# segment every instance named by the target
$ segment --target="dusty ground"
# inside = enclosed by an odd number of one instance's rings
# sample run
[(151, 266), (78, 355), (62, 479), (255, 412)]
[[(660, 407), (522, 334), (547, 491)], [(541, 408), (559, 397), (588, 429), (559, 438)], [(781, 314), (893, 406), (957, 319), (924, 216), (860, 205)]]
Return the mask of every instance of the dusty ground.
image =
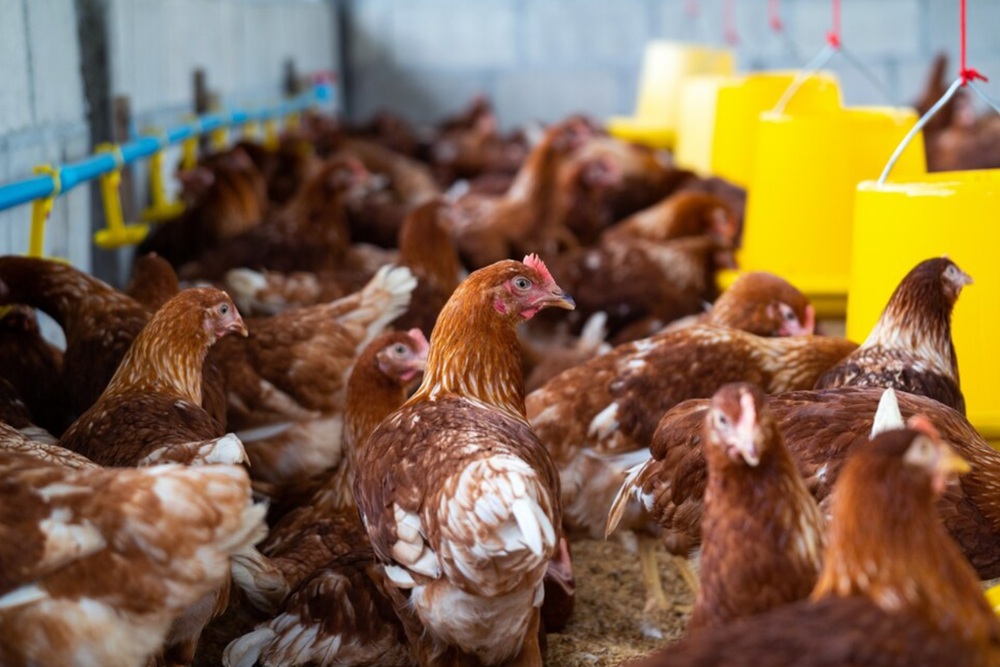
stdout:
[[(646, 596), (642, 582), (637, 556), (615, 540), (606, 542), (586, 540), (571, 545), (577, 589), (574, 614), (564, 632), (549, 635), (545, 663), (546, 667), (609, 667), (645, 654), (682, 634), (687, 621), (688, 614), (677, 610), (648, 614), (642, 613)], [(253, 621), (250, 617), (233, 610), (206, 628), (195, 667), (218, 667), (221, 663), (221, 654), (230, 639), (252, 629)], [(689, 608), (694, 600), (667, 554), (663, 551), (659, 555), (661, 576), (668, 599)]]
[[(617, 665), (625, 660), (646, 654), (682, 634), (688, 618), (688, 613), (675, 610), (652, 614), (642, 613), (646, 596), (640, 574), (638, 557), (614, 540), (606, 542), (589, 540), (573, 543), (572, 552), (577, 589), (574, 615), (563, 634), (549, 634), (545, 664), (552, 667), (600, 667)], [(693, 597), (665, 552), (659, 554), (661, 576), (668, 599), (683, 607), (693, 605)], [(662, 637), (653, 636), (662, 633)]]

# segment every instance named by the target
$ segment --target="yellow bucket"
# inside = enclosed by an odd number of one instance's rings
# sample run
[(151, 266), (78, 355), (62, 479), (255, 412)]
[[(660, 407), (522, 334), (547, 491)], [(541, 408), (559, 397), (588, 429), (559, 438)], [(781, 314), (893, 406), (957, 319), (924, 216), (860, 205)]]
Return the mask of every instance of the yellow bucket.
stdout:
[[(773, 108), (798, 74), (794, 71), (768, 71), (739, 76), (701, 75), (689, 77), (683, 84), (680, 97), (675, 159), (678, 166), (707, 175), (716, 175), (744, 187), (751, 186), (757, 141), (760, 114)], [(798, 114), (840, 110), (840, 88), (834, 75), (823, 72), (806, 79), (787, 107), (789, 113)]]
[[(873, 108), (845, 108), (828, 113), (793, 114), (768, 112), (761, 115), (752, 187), (749, 192), (742, 243), (737, 259), (741, 271), (768, 270), (784, 277), (810, 297), (820, 318), (841, 318), (845, 315), (850, 268), (851, 239), (855, 189), (860, 181), (877, 177), (886, 160), (918, 118), (911, 109)], [(918, 136), (912, 149), (905, 152), (896, 167), (897, 175), (925, 174), (922, 137)], [(732, 271), (719, 276), (723, 288), (736, 279)]]
[[(1000, 265), (995, 254), (1000, 245), (1000, 170), (931, 173), (878, 185), (869, 181), (857, 185), (850, 290), (847, 317), (847, 335), (858, 342), (866, 338), (901, 279), (921, 260), (946, 254), (974, 279), (974, 284), (964, 289), (954, 309), (952, 334), (959, 363), (960, 380), (969, 419), (988, 441), (1000, 440), (1000, 393), (995, 386), (1000, 373), (1000, 356), (993, 351), (1000, 326)], [(923, 148), (910, 146), (903, 155), (916, 151), (923, 155)]]
[(735, 70), (735, 59), (732, 51), (695, 44), (656, 40), (646, 45), (640, 78), (635, 115), (630, 117), (613, 117), (606, 123), (609, 133), (621, 139), (665, 149), (673, 148), (677, 127), (677, 103), (681, 85), (686, 77), (696, 74), (713, 73), (729, 74)]

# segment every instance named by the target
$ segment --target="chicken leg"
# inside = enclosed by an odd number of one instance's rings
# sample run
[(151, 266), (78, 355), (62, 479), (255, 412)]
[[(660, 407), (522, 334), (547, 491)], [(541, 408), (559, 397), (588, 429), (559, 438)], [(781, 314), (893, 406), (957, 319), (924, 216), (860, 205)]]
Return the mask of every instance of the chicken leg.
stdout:
[[(645, 612), (674, 610), (684, 612), (691, 611), (691, 606), (668, 600), (663, 588), (657, 557), (658, 541), (654, 538), (640, 535), (638, 549), (642, 576), (647, 592), (647, 600), (644, 608)], [(686, 558), (674, 556), (674, 562), (681, 576), (691, 589), (692, 593), (696, 594), (699, 586), (697, 577)]]

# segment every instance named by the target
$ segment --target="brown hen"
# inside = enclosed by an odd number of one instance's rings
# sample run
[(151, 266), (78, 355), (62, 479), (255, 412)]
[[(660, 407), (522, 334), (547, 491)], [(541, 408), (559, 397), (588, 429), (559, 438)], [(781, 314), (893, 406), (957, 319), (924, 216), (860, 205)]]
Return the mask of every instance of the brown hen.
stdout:
[(546, 307), (572, 308), (572, 303), (536, 256), (528, 256), (523, 263), (507, 259), (473, 273), (457, 288), (441, 313), (434, 330), (423, 383), (411, 399), (379, 425), (359, 454), (354, 489), (368, 535), (393, 589), (392, 596), (417, 661), (420, 665), (541, 665), (538, 635), (544, 576), (559, 543), (559, 482), (556, 467), (529, 427), (525, 412), (517, 325)]
[(837, 485), (829, 547), (820, 579), (809, 600), (721, 627), (695, 632), (648, 658), (631, 663), (635, 667), (753, 666), (758, 667), (915, 667), (946, 665), (985, 667), (1000, 662), (1000, 624), (984, 598), (975, 575), (935, 516), (935, 501), (957, 471), (967, 470), (969, 466), (931, 433), (897, 429), (883, 434), (851, 456)]
[(879, 320), (866, 340), (856, 351), (819, 378), (814, 388), (823, 389), (847, 386), (892, 388), (933, 398), (965, 414), (965, 402), (960, 387), (957, 359), (951, 336), (951, 316), (954, 305), (963, 287), (973, 280), (946, 257), (924, 260), (908, 273), (895, 290)]
[(252, 507), (247, 474), (236, 466), (183, 467), (165, 466), (137, 469), (70, 469), (59, 465), (43, 464), (31, 457), (0, 450), (0, 663), (11, 667), (33, 665), (132, 667), (143, 665), (162, 646), (171, 625), (190, 605), (218, 588), (229, 576), (229, 557), (263, 535), (263, 507)]
[[(973, 470), (945, 492), (939, 506), (943, 523), (983, 579), (1000, 577), (1000, 530), (1000, 453), (993, 449), (961, 414), (930, 398), (898, 392), (898, 402), (903, 415), (908, 417), (916, 413), (925, 414), (946, 439), (973, 465)], [(630, 479), (622, 494), (634, 493), (665, 531), (666, 547), (674, 554), (686, 555), (701, 544), (700, 523), (707, 472), (701, 448), (700, 429), (708, 403), (701, 400), (684, 402), (663, 416), (650, 446), (652, 459)], [(788, 448), (813, 495), (825, 506), (841, 467), (850, 453), (866, 445), (883, 389), (866, 388), (841, 388), (828, 390), (791, 392), (769, 398), (769, 406), (783, 434)]]
[(247, 153), (242, 148), (236, 147), (230, 150), (203, 158), (198, 166), (178, 174), (187, 207), (179, 216), (156, 226), (137, 248), (136, 258), (154, 251), (176, 268), (196, 259), (201, 254), (261, 224), (267, 212), (266, 185), (263, 177)]
[(60, 440), (60, 444), (103, 465), (130, 466), (153, 462), (189, 462), (192, 455), (199, 459), (205, 453), (185, 447), (174, 449), (173, 445), (209, 440), (223, 435), (222, 427), (202, 407), (202, 368), (207, 351), (218, 339), (230, 333), (246, 334), (246, 327), (232, 302), (224, 292), (210, 288), (187, 289), (169, 300), (150, 320), (135, 339), (107, 387), (95, 404), (69, 427)]
[(590, 128), (577, 121), (569, 120), (547, 129), (542, 139), (532, 150), (508, 191), (502, 196), (468, 194), (459, 198), (441, 212), (467, 268), (474, 269), (486, 266), (494, 262), (520, 255), (531, 249), (539, 248), (547, 252), (555, 252), (562, 248), (576, 246), (576, 239), (562, 223), (550, 214), (558, 163), (585, 137), (591, 134)]
[[(377, 582), (385, 576), (376, 570), (373, 554), (357, 510), (352, 488), (354, 454), (382, 419), (404, 403), (406, 388), (424, 368), (428, 344), (419, 330), (383, 334), (368, 344), (349, 378), (344, 464), (327, 476), (306, 504), (286, 515), (272, 530), (260, 549), (267, 559), (250, 567), (249, 575), (265, 581), (280, 580), (282, 585), (263, 599), (256, 591), (248, 591), (254, 603), (275, 613), (273, 618), (232, 643), (226, 652), (226, 665), (279, 664), (283, 665), (386, 664), (406, 664), (409, 659), (400, 625), (390, 601)], [(324, 615), (332, 610), (342, 610), (332, 618)], [(277, 610), (272, 607), (274, 602), (281, 603)], [(403, 659), (393, 660), (393, 652)]]
[(708, 465), (708, 482), (705, 495), (702, 531), (705, 536), (701, 553), (699, 587), (693, 612), (686, 629), (689, 633), (701, 628), (725, 626), (730, 621), (764, 612), (807, 597), (817, 581), (823, 557), (826, 529), (824, 518), (802, 480), (770, 412), (765, 394), (753, 384), (727, 384), (714, 395), (704, 421), (705, 454)]
[(0, 377), (10, 383), (15, 393), (24, 401), (32, 422), (58, 438), (75, 417), (70, 407), (70, 398), (66, 391), (62, 374), (63, 352), (43, 338), (34, 308), (22, 305), (16, 305), (5, 309), (0, 315)]

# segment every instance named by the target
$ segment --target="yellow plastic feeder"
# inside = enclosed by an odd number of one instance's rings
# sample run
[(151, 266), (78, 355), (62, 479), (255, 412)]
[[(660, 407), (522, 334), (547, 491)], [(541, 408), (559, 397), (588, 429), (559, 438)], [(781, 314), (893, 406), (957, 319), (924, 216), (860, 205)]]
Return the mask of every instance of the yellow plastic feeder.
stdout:
[[(716, 175), (747, 188), (752, 182), (760, 114), (773, 108), (798, 75), (796, 71), (767, 71), (738, 76), (707, 75), (691, 76), (683, 83), (679, 103), (678, 128), (674, 157), (678, 166), (706, 175)], [(840, 90), (836, 77), (828, 73), (818, 73), (805, 81), (788, 106), (789, 113), (811, 113), (840, 108)]]
[(987, 600), (996, 615), (1000, 615), (1000, 585), (995, 585), (985, 591)]
[(658, 40), (647, 43), (640, 78), (635, 115), (630, 117), (613, 117), (607, 121), (607, 130), (618, 138), (659, 148), (668, 149), (674, 146), (677, 127), (677, 103), (682, 82), (690, 75), (711, 73), (730, 74), (735, 71), (735, 57), (731, 50), (714, 48), (702, 45)]
[[(997, 224), (1000, 207), (1000, 170), (942, 172), (901, 178), (894, 168), (894, 179), (880, 186), (871, 180), (857, 185), (847, 325), (847, 335), (858, 342), (866, 338), (904, 274), (926, 258), (947, 255), (975, 280), (973, 284), (963, 290), (954, 310), (952, 334), (958, 358), (961, 386), (966, 401), (969, 420), (989, 442), (1000, 441), (1000, 393), (995, 386), (1000, 373), (1000, 357), (994, 350), (1000, 323), (1000, 267), (995, 250), (1000, 247), (1000, 228)], [(923, 148), (910, 146), (903, 155), (916, 151), (923, 155)]]
[[(918, 119), (910, 109), (870, 108), (833, 109), (826, 112), (792, 113), (766, 112), (760, 118), (752, 186), (749, 191), (742, 243), (737, 259), (741, 271), (767, 270), (787, 278), (810, 298), (820, 318), (841, 318), (845, 316), (850, 267), (851, 242), (855, 188), (860, 181), (877, 177), (890, 153)], [(922, 140), (919, 136), (913, 149), (906, 152), (895, 169), (902, 176), (926, 173)], [(725, 272), (719, 278), (724, 288), (736, 278), (736, 272)]]

